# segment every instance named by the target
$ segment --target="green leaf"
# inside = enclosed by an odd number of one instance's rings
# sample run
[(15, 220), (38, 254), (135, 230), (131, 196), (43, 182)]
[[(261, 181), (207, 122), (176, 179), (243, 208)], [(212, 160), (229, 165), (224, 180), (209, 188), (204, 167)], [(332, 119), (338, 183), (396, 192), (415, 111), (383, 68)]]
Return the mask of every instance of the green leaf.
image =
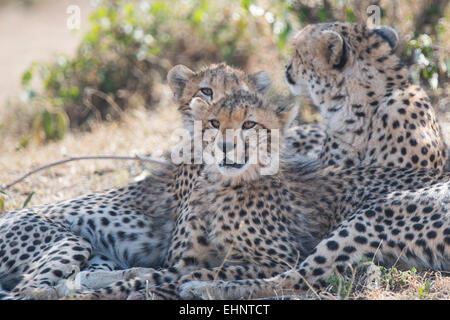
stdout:
[(347, 6), (346, 9), (347, 21), (350, 22), (355, 22), (356, 20), (353, 10), (351, 6)]
[(132, 16), (134, 13), (134, 5), (131, 3), (127, 3), (125, 6), (124, 11), (125, 9), (125, 14), (129, 16)]
[(321, 8), (318, 13), (318, 17), (320, 22), (325, 22), (329, 20), (328, 12), (326, 8)]
[(56, 114), (56, 127), (55, 138), (61, 140), (64, 136), (66, 132), (68, 129), (68, 119), (66, 115), (62, 112), (60, 112)]
[(22, 76), (22, 77), (21, 81), (22, 85), (28, 85), (32, 78), (33, 74), (31, 70), (31, 69), (27, 70)]
[(253, 3), (253, 0), (242, 0), (241, 3), (241, 7), (247, 11), (248, 13), (250, 5)]
[(292, 30), (292, 28), (289, 22), (287, 21), (286, 20), (286, 25), (282, 32), (279, 34), (278, 41), (278, 45), (280, 49), (283, 49), (285, 46), (287, 38), (291, 32)]
[(162, 1), (157, 1), (153, 3), (151, 7), (151, 13), (155, 15), (164, 14), (168, 11), (169, 11), (167, 5)]
[(31, 199), (35, 193), (34, 191), (30, 193), (27, 197), (23, 205), (23, 208), (26, 208), (31, 200)]
[(5, 209), (5, 198), (4, 196), (0, 196), (0, 212), (3, 212)]
[(428, 280), (428, 278), (425, 283), (425, 287), (424, 290), (425, 292), (429, 292), (431, 288), (431, 284)]
[(28, 146), (31, 139), (31, 136), (29, 135), (24, 135), (20, 140), (17, 147), (16, 146), (16, 151), (24, 149)]
[(45, 110), (42, 115), (42, 123), (41, 121), (42, 128), (44, 131), (46, 138), (49, 140), (53, 139), (54, 135), (55, 128), (54, 124), (54, 120), (51, 113), (49, 111)]
[(54, 112), (51, 112), (47, 110), (43, 111), (35, 121), (33, 125), (33, 129), (35, 137), (40, 140), (39, 136), (42, 131), (44, 134), (45, 141), (55, 140), (59, 140), (63, 138), (68, 129), (69, 125), (69, 120), (66, 113), (61, 109)]
[(74, 100), (79, 97), (80, 92), (78, 87), (76, 86), (72, 86), (69, 91), (69, 96)]

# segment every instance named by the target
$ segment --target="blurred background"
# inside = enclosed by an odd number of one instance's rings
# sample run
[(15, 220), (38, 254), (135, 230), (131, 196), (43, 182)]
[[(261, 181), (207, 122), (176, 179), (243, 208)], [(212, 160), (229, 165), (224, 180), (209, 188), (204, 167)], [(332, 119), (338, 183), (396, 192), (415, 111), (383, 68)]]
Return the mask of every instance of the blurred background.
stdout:
[[(165, 76), (171, 67), (180, 63), (196, 69), (211, 63), (223, 61), (250, 72), (266, 69), (274, 78), (273, 98), (286, 103), (293, 101), (283, 81), (283, 67), (291, 50), (289, 41), (296, 31), (307, 24), (334, 20), (366, 23), (371, 12), (366, 9), (373, 4), (379, 7), (380, 24), (389, 25), (398, 31), (400, 38), (397, 54), (407, 62), (414, 82), (425, 88), (432, 99), (448, 139), (450, 140), (450, 9), (449, 0), (393, 0), (385, 1), (353, 0), (232, 0), (224, 1), (202, 0), (143, 0), (131, 1), (109, 0), (0, 0), (0, 71), (0, 184), (5, 184), (33, 166), (71, 155), (108, 153), (113, 154), (159, 154), (168, 146), (170, 132), (179, 125)], [(74, 164), (31, 179), (15, 189), (21, 198), (36, 191), (35, 199), (44, 193), (60, 198), (69, 195), (61, 192), (52, 193), (48, 187), (54, 183), (56, 189), (67, 182), (67, 190), (75, 190), (75, 182), (83, 189), (94, 189), (126, 182), (128, 178), (141, 174), (127, 165), (96, 161), (92, 164)], [(296, 98), (301, 107), (298, 123), (320, 122), (320, 115), (310, 101)], [(102, 176), (104, 171), (111, 173), (102, 185), (90, 180), (92, 176)], [(87, 185), (70, 178), (74, 175), (86, 180)], [(44, 179), (46, 189), (41, 191), (39, 179)], [(62, 176), (59, 182), (54, 179), (55, 174)], [(107, 180), (118, 175), (116, 180)]]

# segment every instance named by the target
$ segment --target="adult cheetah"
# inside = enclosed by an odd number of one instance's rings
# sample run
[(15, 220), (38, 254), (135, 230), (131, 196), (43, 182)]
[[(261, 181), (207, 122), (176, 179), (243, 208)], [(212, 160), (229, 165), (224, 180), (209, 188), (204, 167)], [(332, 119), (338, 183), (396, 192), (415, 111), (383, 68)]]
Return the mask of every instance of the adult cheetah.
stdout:
[(335, 265), (341, 272), (347, 263), (354, 264), (366, 257), (388, 264), (398, 259), (415, 266), (444, 270), (450, 270), (450, 226), (448, 212), (450, 205), (450, 175), (426, 168), (357, 167), (347, 169), (329, 168), (318, 171), (316, 165), (281, 156), (279, 171), (271, 175), (259, 175), (262, 164), (249, 162), (248, 151), (261, 148), (251, 147), (247, 141), (252, 129), (266, 129), (272, 134), (278, 129), (284, 132), (295, 113), (295, 108), (274, 108), (258, 95), (242, 90), (237, 90), (213, 104), (195, 98), (190, 105), (191, 112), (184, 122), (189, 127), (188, 121), (202, 121), (202, 133), (212, 129), (217, 135), (231, 129), (237, 129), (239, 133), (230, 140), (216, 139), (219, 148), (236, 148), (234, 137), (241, 140), (245, 148), (235, 153), (246, 155), (244, 164), (228, 157), (205, 167), (200, 178), (196, 182), (188, 202), (178, 216), (166, 262), (166, 269), (144, 271), (133, 279), (121, 281), (97, 290), (76, 292), (72, 297), (79, 299), (136, 299), (150, 297), (157, 299), (206, 297), (221, 298), (243, 298), (275, 295), (274, 289), (302, 291), (308, 288), (303, 281), (304, 277), (315, 286), (324, 285)]
[(297, 156), (304, 157), (305, 160), (310, 159), (319, 159), (324, 143), (327, 137), (325, 127), (323, 124), (303, 124), (291, 127), (286, 133), (285, 139), (286, 151), (290, 150), (289, 151), (293, 157)]
[[(286, 80), (293, 94), (308, 94), (320, 109), (324, 122), (326, 136), (319, 158), (324, 166), (335, 165), (345, 167), (357, 165), (378, 165), (394, 167), (442, 169), (446, 162), (447, 151), (441, 131), (429, 99), (424, 90), (408, 81), (408, 69), (394, 53), (398, 40), (397, 32), (389, 27), (380, 27), (372, 30), (363, 25), (339, 22), (309, 25), (296, 34), (294, 42), (294, 53), (286, 65)], [(303, 144), (315, 146), (302, 136), (298, 136), (299, 141), (296, 145), (297, 149)], [(310, 138), (317, 141), (320, 134), (316, 131), (317, 137)], [(292, 135), (291, 143), (295, 143), (295, 135)], [(301, 134), (301, 125), (296, 130)]]
[[(202, 169), (202, 165), (177, 165), (173, 164), (157, 170), (144, 180), (119, 188), (83, 196), (79, 198), (3, 214), (0, 218), (0, 286), (15, 296), (42, 299), (56, 298), (65, 294), (67, 289), (65, 279), (79, 274), (80, 270), (84, 270), (83, 275), (92, 271), (101, 270), (109, 271), (134, 267), (161, 267), (167, 253), (177, 214), (190, 195), (193, 186)], [(210, 66), (195, 72), (184, 66), (176, 66), (168, 73), (168, 81), (180, 110), (183, 113), (191, 100), (197, 97), (212, 102), (217, 100), (232, 89), (242, 88), (263, 93), (270, 87), (270, 78), (264, 71), (249, 75), (224, 64)]]

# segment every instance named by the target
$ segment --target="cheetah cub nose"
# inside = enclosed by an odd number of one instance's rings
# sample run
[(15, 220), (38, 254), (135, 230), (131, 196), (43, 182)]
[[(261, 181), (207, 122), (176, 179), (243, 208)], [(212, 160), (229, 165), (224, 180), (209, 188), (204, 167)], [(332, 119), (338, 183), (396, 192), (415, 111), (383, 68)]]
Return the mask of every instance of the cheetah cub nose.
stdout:
[(218, 142), (218, 146), (221, 151), (226, 154), (228, 152), (233, 151), (235, 146), (234, 143), (229, 141), (224, 141), (226, 142)]

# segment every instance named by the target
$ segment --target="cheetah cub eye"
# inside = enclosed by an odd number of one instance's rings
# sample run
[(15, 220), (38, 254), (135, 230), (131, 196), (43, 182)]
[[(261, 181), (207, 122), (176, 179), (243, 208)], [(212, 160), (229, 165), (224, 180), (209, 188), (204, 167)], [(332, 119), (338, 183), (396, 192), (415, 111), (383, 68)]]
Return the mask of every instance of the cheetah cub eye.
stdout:
[(245, 121), (242, 126), (243, 127), (241, 128), (246, 130), (254, 128), (256, 126), (256, 122), (252, 121)]
[(210, 122), (211, 126), (217, 129), (219, 129), (220, 125), (220, 122), (218, 120), (214, 119), (210, 120)]
[(211, 88), (205, 87), (204, 88), (200, 88), (200, 92), (209, 100), (211, 101), (213, 97), (213, 90)]

